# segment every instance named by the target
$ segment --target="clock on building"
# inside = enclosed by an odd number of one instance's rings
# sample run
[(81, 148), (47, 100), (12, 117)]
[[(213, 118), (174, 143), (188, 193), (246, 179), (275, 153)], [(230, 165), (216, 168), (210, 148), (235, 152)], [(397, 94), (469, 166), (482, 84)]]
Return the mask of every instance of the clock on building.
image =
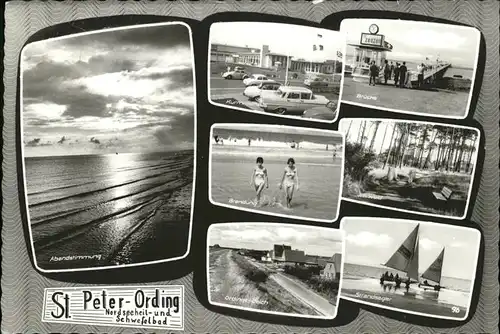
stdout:
[(371, 24), (369, 28), (369, 32), (372, 34), (377, 34), (379, 30), (379, 27), (375, 24)]

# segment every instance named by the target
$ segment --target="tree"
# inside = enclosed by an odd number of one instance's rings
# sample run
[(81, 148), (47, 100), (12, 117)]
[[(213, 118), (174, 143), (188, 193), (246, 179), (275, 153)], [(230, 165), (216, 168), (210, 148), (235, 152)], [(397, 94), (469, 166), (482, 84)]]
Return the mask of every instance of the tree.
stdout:
[(400, 169), (404, 163), (404, 159), (408, 150), (408, 148), (410, 141), (411, 132), (412, 124), (410, 123), (409, 122), (408, 127), (404, 127), (405, 133), (404, 146), (403, 144), (402, 149), (399, 165)]
[[(471, 164), (473, 152), (477, 149), (475, 149), (475, 144), (477, 139), (477, 135), (474, 134), (473, 137), (473, 142), (470, 149), (469, 159), (466, 168), (467, 173), (469, 169)], [(473, 169), (471, 167), (471, 174)]]
[(446, 133), (444, 132), (445, 128), (441, 126), (437, 126), (436, 128), (437, 128), (439, 136), (438, 137), (439, 139), (438, 150), (435, 164), (435, 168), (436, 172), (441, 166), (441, 161), (444, 150), (446, 143), (446, 139), (448, 132), (449, 128), (446, 128)]
[(438, 169), (443, 168), (445, 165), (447, 153), (449, 149), (451, 141), (451, 136), (449, 140), (448, 141), (449, 129), (451, 128), (447, 127), (446, 129), (446, 133), (444, 134), (443, 141), (443, 148), (441, 153), (441, 157), (439, 157), (438, 164)]
[(387, 135), (387, 130), (389, 126), (389, 124), (386, 124), (384, 134), (381, 145), (379, 153), (379, 158), (382, 153), (383, 147), (385, 141), (386, 133)]
[(365, 136), (365, 132), (367, 125), (367, 121), (365, 121), (363, 122), (364, 126), (363, 124), (363, 129), (361, 135), (361, 139), (360, 144), (362, 149), (364, 149), (364, 142)]
[(446, 171), (449, 171), (450, 167), (450, 162), (452, 162), (453, 155), (454, 151), (455, 141), (454, 143), (455, 133), (455, 128), (452, 128), (452, 134), (450, 138), (450, 140), (447, 157), (446, 158)]
[(392, 160), (392, 164), (396, 167), (399, 163), (400, 154), (403, 140), (405, 135), (405, 129), (406, 125), (403, 122), (401, 122), (395, 123), (399, 133), (399, 135), (397, 138), (397, 145)]
[(373, 151), (373, 148), (375, 140), (381, 121), (376, 121), (374, 122), (375, 126), (375, 129), (373, 134), (371, 140), (369, 148), (369, 151)]
[(356, 143), (360, 144), (361, 142), (362, 129), (365, 121), (361, 121), (359, 126), (357, 139), (356, 142)]
[[(384, 170), (386, 166), (389, 162), (389, 159), (391, 155), (391, 151), (393, 146), (393, 139), (397, 131), (396, 130), (396, 124), (394, 124), (389, 147), (386, 160), (385, 160), (383, 168)], [(388, 124), (389, 126), (389, 123)]]
[(347, 141), (349, 137), (350, 130), (353, 122), (353, 120), (351, 120), (349, 124), (349, 126), (346, 133), (345, 140)]
[(437, 135), (439, 131), (435, 128), (433, 130), (433, 135), (428, 147), (428, 153), (423, 165), (424, 170), (425, 169), (430, 161), (432, 152), (433, 152), (433, 148), (435, 147), (435, 142)]
[(426, 124), (423, 126), (422, 140), (421, 147), (418, 160), (418, 168), (422, 169), (423, 168), (422, 163), (424, 161), (422, 161), (425, 149), (425, 145), (429, 136), (429, 129), (430, 125)]
[(367, 152), (365, 153), (360, 143), (347, 143), (345, 149), (345, 171), (354, 179), (360, 181), (366, 173), (366, 168), (374, 158), (374, 154), (371, 152)]

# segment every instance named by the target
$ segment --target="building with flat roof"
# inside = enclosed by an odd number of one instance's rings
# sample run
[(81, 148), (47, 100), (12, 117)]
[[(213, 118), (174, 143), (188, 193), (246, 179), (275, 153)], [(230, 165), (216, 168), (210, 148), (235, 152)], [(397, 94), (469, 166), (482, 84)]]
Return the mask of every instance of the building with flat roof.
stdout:
[(271, 51), (268, 45), (263, 45), (259, 48), (244, 47), (212, 43), (210, 47), (210, 62), (222, 62), (234, 64), (239, 64), (259, 67), (269, 69), (286, 69), (287, 65), (289, 70), (298, 72), (302, 71), (309, 72), (329, 74), (335, 73), (337, 60), (326, 60), (322, 62), (315, 61), (311, 61), (304, 59), (293, 59), (293, 55), (289, 58), (286, 54), (282, 54)]

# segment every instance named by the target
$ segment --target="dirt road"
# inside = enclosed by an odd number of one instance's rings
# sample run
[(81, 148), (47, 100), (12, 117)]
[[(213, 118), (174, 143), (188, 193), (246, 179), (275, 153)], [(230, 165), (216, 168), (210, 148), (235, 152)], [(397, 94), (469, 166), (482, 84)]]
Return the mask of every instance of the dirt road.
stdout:
[[(299, 283), (292, 279), (278, 272), (274, 272), (269, 278), (273, 280), (302, 302), (308, 305), (324, 316), (332, 316), (335, 312), (335, 306), (326, 299), (313, 291), (304, 284)], [(264, 270), (265, 266), (256, 262), (251, 262), (256, 266)]]

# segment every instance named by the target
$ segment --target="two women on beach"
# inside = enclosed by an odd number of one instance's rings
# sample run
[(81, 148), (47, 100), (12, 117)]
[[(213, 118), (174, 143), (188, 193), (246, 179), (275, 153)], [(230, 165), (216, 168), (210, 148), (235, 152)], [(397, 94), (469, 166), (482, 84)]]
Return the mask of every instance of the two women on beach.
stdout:
[[(285, 167), (281, 181), (279, 185), (279, 190), (285, 189), (286, 200), (287, 208), (291, 208), (291, 202), (293, 197), (294, 191), (299, 189), (298, 172), (293, 158), (289, 158), (287, 162), (287, 166)], [(256, 193), (256, 206), (260, 204), (261, 197), (264, 187), (269, 188), (268, 180), (268, 176), (267, 169), (263, 165), (264, 161), (262, 157), (258, 157), (256, 160), (256, 165), (253, 171), (251, 179), (251, 185), (254, 186)]]

